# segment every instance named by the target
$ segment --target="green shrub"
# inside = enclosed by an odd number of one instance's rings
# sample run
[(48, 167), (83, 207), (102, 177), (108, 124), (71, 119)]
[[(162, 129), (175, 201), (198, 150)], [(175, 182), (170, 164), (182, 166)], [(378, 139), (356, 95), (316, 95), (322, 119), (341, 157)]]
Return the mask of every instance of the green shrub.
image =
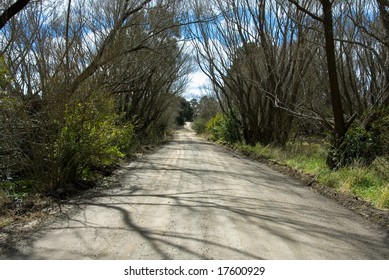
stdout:
[(242, 141), (243, 137), (242, 136), (242, 132), (241, 125), (238, 119), (237, 114), (234, 110), (228, 113), (229, 114), (225, 117), (224, 124), (223, 137), (226, 142), (231, 144), (236, 143)]
[(241, 141), (239, 122), (232, 111), (228, 115), (224, 115), (218, 112), (212, 119), (207, 122), (206, 127), (206, 131), (210, 133), (210, 138), (215, 141), (222, 141), (231, 144)]
[(10, 81), (9, 74), (9, 69), (6, 63), (5, 59), (3, 55), (0, 55), (0, 94), (5, 89), (7, 85)]
[(369, 164), (374, 160), (377, 150), (377, 140), (372, 132), (368, 131), (360, 125), (355, 125), (349, 129), (342, 144), (340, 148), (341, 165), (349, 165), (358, 159), (366, 161), (367, 164)]
[(385, 157), (376, 158), (370, 166), (366, 166), (366, 164), (356, 161), (349, 165), (332, 171), (326, 164), (327, 146), (321, 144), (300, 142), (302, 143), (289, 143), (285, 148), (257, 145), (253, 146), (237, 143), (233, 146), (241, 151), (247, 152), (260, 158), (264, 158), (277, 161), (308, 174), (314, 175), (320, 183), (327, 186), (346, 193), (350, 193), (369, 201), (379, 208), (389, 208), (389, 160)]
[(223, 134), (225, 118), (223, 117), (225, 116), (220, 113), (217, 113), (215, 116), (206, 123), (206, 131), (209, 132), (210, 136), (210, 139), (214, 141), (221, 140), (223, 140)]
[(204, 133), (206, 129), (206, 125), (207, 121), (206, 120), (201, 118), (197, 118), (193, 123), (192, 127), (194, 131), (198, 134), (200, 134)]
[(363, 122), (355, 121), (351, 127), (348, 130), (343, 140), (338, 147), (333, 147), (330, 151), (328, 161), (330, 166), (335, 168), (335, 169), (351, 165), (355, 162), (358, 162), (368, 166), (378, 157), (383, 156), (389, 156), (389, 106), (372, 112), (366, 118)]
[(119, 116), (114, 112), (114, 103), (112, 99), (98, 97), (85, 102), (80, 102), (68, 107), (65, 113), (64, 124), (55, 145), (55, 151), (54, 160), (58, 166), (58, 172), (57, 185), (62, 185), (75, 180), (81, 179), (87, 170), (93, 167), (110, 165), (115, 163), (126, 154), (124, 153), (129, 150), (133, 139), (133, 126), (129, 124), (118, 126), (117, 121)]
[(387, 107), (382, 108), (376, 112), (371, 123), (367, 127), (371, 132), (374, 138), (375, 144), (375, 154), (381, 156), (389, 156), (389, 106), (385, 106)]

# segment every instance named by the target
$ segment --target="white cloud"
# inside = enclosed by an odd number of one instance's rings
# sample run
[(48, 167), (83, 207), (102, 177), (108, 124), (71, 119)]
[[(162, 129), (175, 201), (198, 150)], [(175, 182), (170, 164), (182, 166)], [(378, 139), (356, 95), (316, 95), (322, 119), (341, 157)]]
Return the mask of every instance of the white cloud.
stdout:
[(211, 83), (209, 79), (201, 70), (198, 70), (190, 74), (189, 81), (184, 94), (182, 95), (188, 100), (189, 100), (193, 98), (199, 99), (203, 96), (207, 94), (207, 89), (211, 88)]

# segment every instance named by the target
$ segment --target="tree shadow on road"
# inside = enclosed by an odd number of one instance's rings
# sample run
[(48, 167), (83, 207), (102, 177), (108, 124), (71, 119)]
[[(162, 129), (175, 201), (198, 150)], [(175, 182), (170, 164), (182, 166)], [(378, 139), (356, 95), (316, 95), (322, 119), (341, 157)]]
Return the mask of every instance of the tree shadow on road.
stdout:
[[(366, 236), (362, 236), (349, 232), (347, 228), (343, 230), (335, 229), (325, 223), (316, 223), (315, 220), (321, 220), (336, 219), (337, 212), (326, 213), (320, 210), (309, 209), (314, 219), (303, 219), (299, 220), (291, 218), (290, 212), (307, 212), (301, 206), (291, 204), (287, 205), (268, 201), (261, 201), (256, 198), (245, 196), (230, 195), (221, 189), (190, 192), (168, 193), (158, 193), (150, 194), (138, 186), (122, 189), (118, 193), (110, 194), (104, 190), (95, 192), (88, 198), (73, 204), (79, 209), (77, 213), (82, 213), (93, 207), (95, 212), (109, 210), (116, 213), (124, 223), (125, 227), (114, 227), (107, 225), (95, 224), (88, 219), (87, 215), (81, 216), (68, 215), (68, 225), (52, 225), (49, 230), (43, 229), (18, 238), (18, 246), (7, 248), (3, 254), (4, 259), (41, 259), (39, 252), (29, 251), (26, 247), (33, 245), (34, 241), (53, 231), (64, 230), (92, 230), (97, 232), (108, 231), (120, 231), (122, 235), (134, 234), (156, 253), (153, 258), (164, 259), (171, 259), (175, 257), (170, 254), (172, 248), (179, 251), (189, 259), (212, 259), (212, 253), (207, 254), (197, 249), (207, 247), (215, 251), (227, 252), (235, 256), (235, 259), (266, 259), (266, 252), (251, 252), (235, 246), (209, 240), (202, 236), (194, 236), (189, 230), (185, 232), (165, 231), (153, 229), (152, 225), (141, 225), (139, 220), (134, 219), (134, 214), (131, 208), (144, 207), (154, 209), (156, 213), (164, 209), (174, 212), (184, 210), (188, 213), (197, 213), (197, 215), (211, 211), (216, 214), (236, 220), (238, 224), (251, 224), (253, 230), (262, 231), (285, 243), (294, 244), (298, 243), (314, 251), (323, 251), (323, 256), (328, 256), (333, 248), (328, 247), (332, 240), (337, 240), (346, 245), (344, 249), (353, 250), (357, 248), (368, 248), (365, 255), (375, 259), (388, 258), (389, 241), (386, 236), (386, 251), (382, 244)], [(305, 238), (293, 237), (289, 231), (294, 231), (301, 235), (314, 236), (323, 242), (316, 244), (303, 244)], [(80, 246), (94, 250), (93, 240), (85, 240), (82, 235), (79, 236)], [(94, 258), (89, 252), (84, 255), (75, 255), (74, 258)], [(62, 250), (60, 243), (57, 247), (50, 250)], [(108, 258), (97, 253), (96, 258)], [(253, 242), (266, 242), (266, 240), (253, 240)], [(228, 228), (225, 233), (219, 234), (228, 234)], [(25, 246), (21, 251), (20, 246)], [(334, 259), (339, 258), (335, 254)]]
[[(228, 168), (227, 163), (211, 158), (204, 162), (196, 154), (196, 148), (191, 147), (193, 153), (186, 157), (183, 154), (174, 158), (175, 163), (170, 163), (166, 156), (156, 155), (138, 160), (137, 164), (125, 167), (113, 178), (109, 188), (91, 190), (88, 195), (82, 199), (67, 203), (74, 209), (57, 222), (38, 230), (14, 236), (12, 231), (2, 233), (0, 258), (9, 259), (50, 259), (50, 252), (61, 251), (63, 258), (88, 259), (108, 259), (113, 257), (109, 251), (114, 248), (100, 246), (95, 239), (107, 232), (111, 235), (119, 236), (129, 242), (139, 242), (132, 247), (145, 246), (153, 253), (152, 258), (163, 259), (263, 259), (272, 258), (272, 251), (264, 244), (271, 243), (285, 251), (285, 258), (299, 258), (304, 251), (311, 251), (314, 258), (323, 259), (359, 258), (364, 255), (366, 259), (389, 259), (389, 236), (382, 232), (382, 239), (378, 240), (366, 230), (362, 235), (353, 228), (356, 217), (351, 211), (341, 211), (335, 206), (331, 208), (312, 205), (311, 200), (301, 191), (304, 187), (279, 174), (246, 161), (236, 162), (234, 168)], [(60, 241), (51, 248), (45, 248), (44, 255), (36, 245), (39, 240), (55, 231), (61, 241), (61, 234), (73, 234), (75, 245), (84, 249), (76, 253), (63, 247)], [(204, 234), (192, 232), (193, 221), (185, 228), (173, 225), (167, 227), (157, 226), (164, 211), (174, 216), (177, 223), (193, 220), (203, 229)], [(242, 246), (238, 243), (230, 244), (226, 241), (233, 230), (252, 241), (252, 248)], [(96, 216), (108, 213), (111, 220), (120, 220), (121, 224), (98, 222), (91, 217), (91, 213)], [(230, 222), (237, 228), (228, 228), (227, 223), (224, 232), (212, 232), (213, 223)], [(161, 180), (167, 176), (173, 180), (178, 180), (181, 188), (171, 189)], [(154, 218), (142, 224), (141, 213), (154, 213)], [(183, 141), (190, 141), (185, 139), (164, 147), (165, 150), (174, 149), (177, 143), (187, 146)], [(136, 257), (146, 259), (150, 257), (138, 253)], [(135, 256), (129, 251), (126, 257), (130, 259)], [(278, 192), (277, 197), (271, 195), (270, 190)], [(159, 175), (153, 179), (148, 178), (154, 173)], [(126, 246), (126, 243), (119, 243), (114, 246)], [(239, 190), (233, 183), (240, 182)], [(212, 238), (206, 236), (206, 232), (213, 234)], [(196, 141), (196, 145), (209, 144)], [(220, 183), (220, 178), (229, 183)], [(188, 190), (184, 187), (189, 185), (193, 187)], [(283, 199), (292, 196), (291, 200)], [(339, 226), (335, 223), (346, 223)]]

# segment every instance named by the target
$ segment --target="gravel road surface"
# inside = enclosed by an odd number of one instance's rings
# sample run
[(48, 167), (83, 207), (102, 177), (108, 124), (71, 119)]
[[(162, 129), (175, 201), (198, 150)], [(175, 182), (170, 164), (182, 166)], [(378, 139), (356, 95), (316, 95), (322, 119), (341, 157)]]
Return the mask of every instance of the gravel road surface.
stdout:
[(73, 202), (72, 209), (67, 215), (28, 235), (6, 250), (0, 250), (0, 259), (216, 259), (389, 259), (389, 237), (386, 233), (337, 203), (257, 162), (252, 161), (198, 137), (190, 130), (184, 129), (177, 132), (174, 140), (157, 151), (123, 167), (110, 179), (110, 188), (92, 191), (90, 197)]

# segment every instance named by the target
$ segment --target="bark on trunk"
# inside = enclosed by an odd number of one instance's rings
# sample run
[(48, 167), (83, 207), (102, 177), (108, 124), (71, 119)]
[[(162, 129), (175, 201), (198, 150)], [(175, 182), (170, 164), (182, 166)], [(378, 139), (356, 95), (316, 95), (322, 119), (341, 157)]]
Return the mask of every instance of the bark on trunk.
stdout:
[(347, 129), (343, 113), (344, 113), (342, 104), (337, 71), (333, 27), (332, 6), (332, 2), (328, 0), (321, 0), (323, 11), (323, 21), (325, 37), (325, 48), (327, 59), (328, 73), (330, 88), (330, 96), (334, 119), (334, 126), (332, 148), (329, 153), (327, 159), (327, 164), (332, 168), (337, 168), (340, 158), (336, 156), (341, 145)]

